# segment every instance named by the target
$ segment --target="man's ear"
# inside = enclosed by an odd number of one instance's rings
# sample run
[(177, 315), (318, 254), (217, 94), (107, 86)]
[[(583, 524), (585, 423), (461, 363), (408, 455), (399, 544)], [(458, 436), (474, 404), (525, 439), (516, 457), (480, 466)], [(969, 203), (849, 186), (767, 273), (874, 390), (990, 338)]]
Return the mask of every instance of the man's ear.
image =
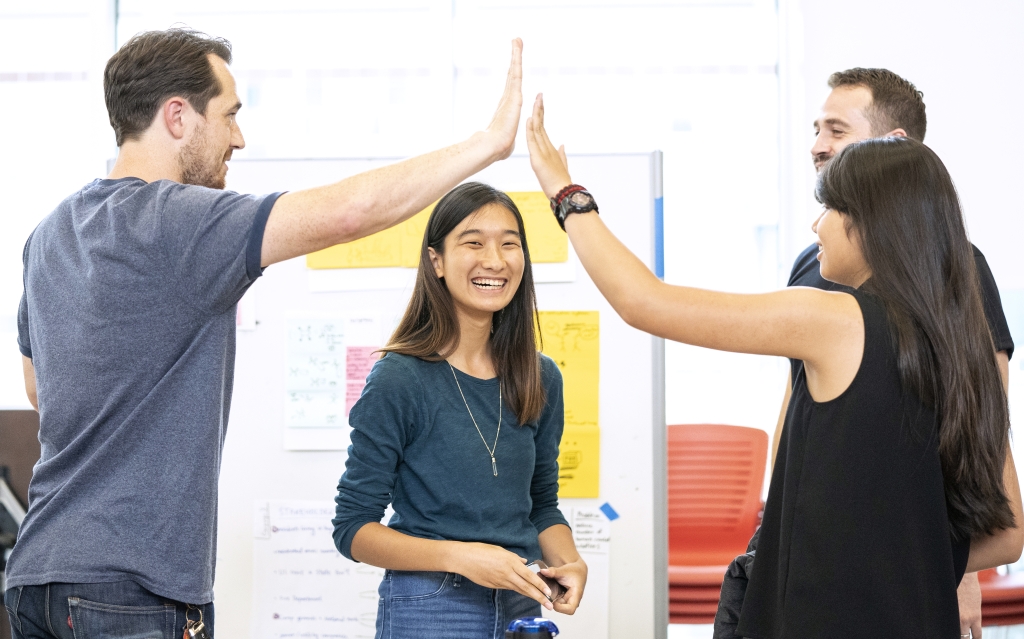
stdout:
[(432, 247), (428, 247), (428, 253), (436, 275), (440, 279), (444, 277), (443, 262), (442, 258)]
[(167, 130), (176, 140), (180, 140), (185, 136), (186, 130), (185, 121), (186, 113), (191, 107), (185, 99), (180, 97), (172, 97), (166, 101), (161, 109), (160, 115)]
[(908, 136), (905, 130), (901, 128), (897, 128), (884, 135), (883, 137), (908, 137)]

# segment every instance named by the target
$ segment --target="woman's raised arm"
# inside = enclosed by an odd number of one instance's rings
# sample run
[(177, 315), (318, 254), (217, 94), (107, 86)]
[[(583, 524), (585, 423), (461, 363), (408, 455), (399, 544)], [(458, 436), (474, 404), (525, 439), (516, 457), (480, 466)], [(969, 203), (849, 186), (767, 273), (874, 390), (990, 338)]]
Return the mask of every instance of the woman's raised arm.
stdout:
[[(864, 336), (863, 319), (857, 302), (851, 295), (798, 287), (764, 294), (732, 294), (666, 284), (659, 279), (613, 235), (597, 214), (574, 214), (567, 217), (565, 227), (574, 248), (587, 272), (618, 314), (631, 326), (667, 339), (719, 350), (790, 357), (803, 360), (823, 372), (830, 368), (829, 361), (852, 358), (855, 373), (863, 351)], [(571, 182), (563, 149), (554, 147), (544, 130), (542, 97), (538, 96), (526, 129), (532, 166), (546, 195), (551, 198)]]

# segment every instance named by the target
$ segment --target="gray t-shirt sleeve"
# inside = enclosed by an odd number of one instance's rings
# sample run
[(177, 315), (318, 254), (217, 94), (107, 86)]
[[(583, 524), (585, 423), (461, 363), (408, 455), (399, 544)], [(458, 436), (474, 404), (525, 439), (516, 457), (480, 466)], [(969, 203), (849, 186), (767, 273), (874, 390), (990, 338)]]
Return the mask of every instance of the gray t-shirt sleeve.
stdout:
[(262, 274), (261, 261), (262, 242), (267, 220), (280, 193), (262, 196), (246, 195), (165, 181), (158, 184), (157, 209), (160, 213), (161, 238), (172, 279), (172, 289), (178, 293), (179, 300), (201, 311), (218, 314), (226, 311), (236, 304), (248, 287)]
[[(27, 285), (23, 290), (23, 294), (20, 301), (17, 318), (18, 338), (17, 338), (19, 349), (23, 356), (32, 359), (32, 354), (31, 343), (29, 333), (29, 323), (27, 291)], [(30, 236), (23, 249), (23, 284), (24, 286), (27, 264), (28, 254), (32, 236)]]

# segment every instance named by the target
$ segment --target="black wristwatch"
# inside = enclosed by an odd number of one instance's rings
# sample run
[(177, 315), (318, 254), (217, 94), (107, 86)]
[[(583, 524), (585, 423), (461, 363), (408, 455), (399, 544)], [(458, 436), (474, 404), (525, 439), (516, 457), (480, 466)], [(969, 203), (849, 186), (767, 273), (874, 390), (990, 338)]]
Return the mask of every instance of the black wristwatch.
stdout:
[(592, 211), (599, 213), (597, 204), (592, 195), (580, 185), (572, 184), (563, 189), (550, 200), (552, 210), (561, 228), (565, 230), (564, 223), (567, 215), (575, 213), (584, 213)]

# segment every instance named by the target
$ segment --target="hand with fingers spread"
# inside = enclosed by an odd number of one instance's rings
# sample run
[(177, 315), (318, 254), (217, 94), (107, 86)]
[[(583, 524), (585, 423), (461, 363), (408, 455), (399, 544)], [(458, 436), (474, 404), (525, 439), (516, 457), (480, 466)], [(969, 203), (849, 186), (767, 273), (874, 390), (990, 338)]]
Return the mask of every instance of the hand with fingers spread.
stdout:
[(526, 122), (526, 136), (532, 167), (547, 197), (552, 198), (563, 188), (572, 183), (563, 145), (556, 149), (550, 140), (544, 127), (544, 113), (543, 94), (538, 94), (534, 103), (532, 116)]
[(548, 598), (550, 591), (541, 578), (526, 567), (527, 560), (498, 546), (484, 543), (466, 542), (460, 544), (457, 562), (452, 571), (462, 575), (477, 584), (486, 588), (513, 590), (536, 601), (549, 610), (554, 609)]
[(560, 566), (547, 568), (540, 571), (545, 577), (553, 578), (566, 589), (565, 593), (553, 602), (554, 610), (563, 614), (572, 615), (578, 607), (582, 598), (587, 579), (588, 571), (586, 563), (580, 558), (575, 561), (564, 564)]
[(516, 38), (512, 43), (512, 57), (506, 81), (505, 89), (494, 116), (485, 133), (494, 140), (496, 160), (504, 159), (510, 156), (514, 149), (523, 102), (522, 93), (522, 39)]

